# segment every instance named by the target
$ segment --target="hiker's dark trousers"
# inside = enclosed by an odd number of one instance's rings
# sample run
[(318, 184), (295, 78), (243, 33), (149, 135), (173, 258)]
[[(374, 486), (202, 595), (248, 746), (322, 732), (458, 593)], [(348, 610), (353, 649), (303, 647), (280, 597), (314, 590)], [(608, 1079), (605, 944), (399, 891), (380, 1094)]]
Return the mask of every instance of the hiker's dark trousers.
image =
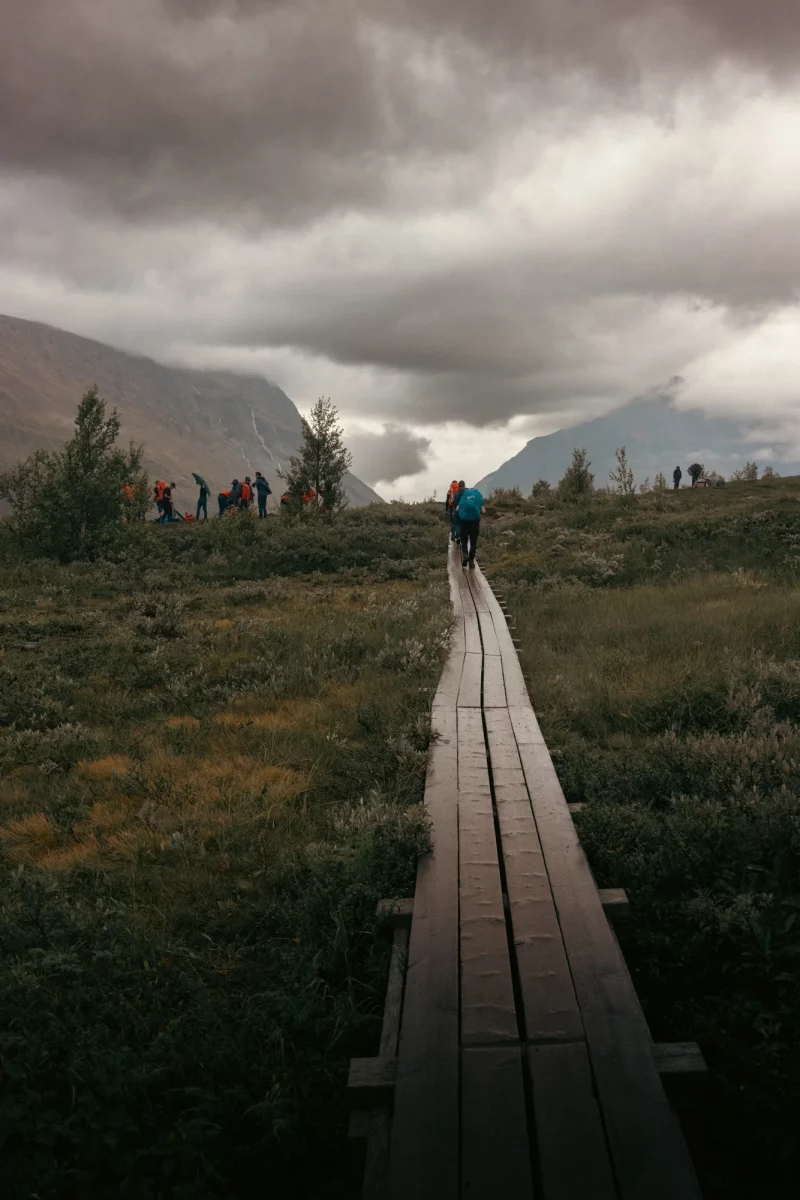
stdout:
[(675, 480), (674, 483), (674, 489), (675, 491), (679, 490), (680, 482), (679, 480)]
[(461, 547), (462, 558), (468, 558), (470, 562), (475, 560), (476, 549), (479, 534), (480, 524), (480, 520), (467, 520), (461, 519), (459, 523), (460, 525)]
[(262, 496), (259, 492), (258, 499), (258, 508), (259, 518), (265, 518), (267, 515), (267, 495), (265, 494)]
[(196, 511), (196, 520), (200, 519), (201, 510), (202, 511), (204, 519), (208, 520), (207, 505), (207, 498), (200, 498), (198, 501)]

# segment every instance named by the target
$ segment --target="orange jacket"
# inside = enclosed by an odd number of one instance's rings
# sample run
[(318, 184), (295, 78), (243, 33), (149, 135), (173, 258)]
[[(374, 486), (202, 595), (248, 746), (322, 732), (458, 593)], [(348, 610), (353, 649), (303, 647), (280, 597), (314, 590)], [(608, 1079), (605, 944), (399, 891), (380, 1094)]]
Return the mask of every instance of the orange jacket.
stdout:
[(155, 490), (156, 500), (163, 500), (165, 490), (167, 485), (165, 481), (156, 481)]
[(252, 490), (250, 485), (245, 482), (242, 484), (241, 491), (241, 500), (244, 502), (249, 502), (252, 496)]
[(311, 502), (316, 496), (316, 492), (314, 488), (310, 487), (302, 496), (303, 501), (307, 503)]

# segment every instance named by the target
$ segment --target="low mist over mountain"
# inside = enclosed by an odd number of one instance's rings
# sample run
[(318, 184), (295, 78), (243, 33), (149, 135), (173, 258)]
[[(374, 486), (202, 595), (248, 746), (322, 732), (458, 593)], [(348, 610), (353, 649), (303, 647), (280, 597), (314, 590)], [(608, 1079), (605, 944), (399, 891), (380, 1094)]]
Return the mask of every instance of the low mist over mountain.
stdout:
[(641, 397), (605, 416), (531, 440), (519, 453), (482, 479), (477, 485), (486, 494), (497, 488), (519, 487), (526, 493), (539, 478), (556, 484), (570, 464), (573, 447), (586, 447), (597, 487), (609, 482), (609, 472), (616, 467), (615, 450), (626, 445), (628, 459), (639, 484), (647, 478), (652, 482), (660, 470), (670, 484), (675, 466), (680, 465), (688, 483), (688, 464), (697, 461), (727, 477), (747, 461), (756, 459), (761, 467), (771, 465), (783, 475), (800, 474), (800, 461), (781, 460), (782, 447), (747, 428), (741, 421), (677, 409), (671, 395), (659, 393)]
[[(120, 410), (123, 438), (144, 443), (146, 467), (152, 476), (176, 481), (179, 506), (193, 507), (196, 491), (192, 471), (203, 474), (214, 490), (230, 484), (232, 478), (263, 471), (277, 496), (283, 489), (278, 471), (298, 449), (301, 439), (301, 415), (283, 391), (263, 378), (223, 372), (171, 368), (49, 326), (0, 315), (0, 471), (37, 449), (56, 449), (71, 436), (77, 403), (84, 391), (96, 382), (102, 397)], [(356, 506), (382, 501), (380, 496), (351, 473), (344, 480), (350, 502)]]

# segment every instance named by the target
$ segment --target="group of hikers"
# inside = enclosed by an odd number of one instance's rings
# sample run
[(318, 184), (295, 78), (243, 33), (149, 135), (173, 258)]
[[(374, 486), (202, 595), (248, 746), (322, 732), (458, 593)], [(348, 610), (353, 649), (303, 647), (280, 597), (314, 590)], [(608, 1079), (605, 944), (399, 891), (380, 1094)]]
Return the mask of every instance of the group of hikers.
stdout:
[[(255, 499), (257, 501), (259, 518), (267, 518), (267, 497), (272, 494), (270, 484), (260, 471), (256, 471), (254, 481), (249, 475), (242, 481), (234, 479), (229, 488), (221, 490), (218, 494), (219, 515), (221, 516), (229, 509), (250, 510)], [(202, 484), (198, 501), (197, 516), (198, 520), (201, 507), (207, 520), (207, 494)]]
[[(229, 511), (249, 511), (257, 504), (258, 518), (266, 518), (268, 514), (268, 497), (273, 494), (270, 484), (261, 471), (256, 471), (254, 479), (248, 475), (243, 480), (233, 479), (229, 487), (223, 489), (217, 494), (219, 517)], [(152, 490), (152, 501), (157, 509), (156, 523), (208, 520), (208, 502), (212, 489), (203, 477), (194, 473), (199, 489), (195, 513), (180, 512), (176, 504), (174, 494), (177, 484), (157, 479)], [(129, 481), (120, 488), (124, 504), (123, 520), (130, 520), (136, 503), (136, 490), (133, 483)], [(327, 511), (320, 495), (313, 487), (308, 487), (300, 498), (304, 504), (317, 504), (322, 512)], [(280, 498), (280, 506), (287, 509), (292, 506), (293, 495), (287, 490)]]
[[(248, 511), (257, 503), (258, 518), (266, 518), (268, 514), (268, 497), (273, 493), (270, 484), (261, 471), (256, 471), (254, 479), (248, 475), (243, 480), (233, 479), (230, 486), (221, 490), (217, 495), (219, 516), (230, 510)], [(152, 498), (158, 514), (155, 520), (159, 523), (208, 519), (208, 501), (212, 490), (202, 476), (194, 475), (199, 487), (199, 491), (195, 513), (188, 512), (182, 513), (177, 509), (174, 497), (175, 484), (158, 479), (154, 485)], [(127, 482), (121, 490), (127, 502), (133, 500), (133, 486)], [(281, 506), (289, 506), (291, 498), (289, 492), (285, 492), (280, 499)], [(312, 487), (302, 498), (307, 503), (317, 496)]]
[(450, 522), (451, 540), (460, 547), (461, 558), (463, 567), (475, 568), (475, 558), (480, 526), (480, 519), (484, 511), (484, 502), (482, 494), (476, 488), (467, 488), (465, 482), (453, 480), (448, 490), (446, 500), (446, 509)]
[[(702, 479), (703, 471), (703, 466), (698, 463), (694, 463), (688, 467), (688, 472), (691, 479), (691, 487), (695, 488), (699, 486), (711, 486), (710, 481)], [(678, 491), (683, 474), (680, 466), (676, 466), (673, 475), (673, 479), (674, 491)], [(717, 478), (716, 485), (720, 486), (725, 482), (721, 478)]]

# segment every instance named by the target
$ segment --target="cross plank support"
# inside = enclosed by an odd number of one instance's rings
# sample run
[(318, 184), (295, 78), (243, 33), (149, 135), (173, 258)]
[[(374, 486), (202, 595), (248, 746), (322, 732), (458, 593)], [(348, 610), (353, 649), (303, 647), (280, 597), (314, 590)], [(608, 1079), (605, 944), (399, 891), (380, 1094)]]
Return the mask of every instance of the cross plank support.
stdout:
[(397, 1059), (385, 1059), (375, 1058), (351, 1058), (347, 1087), (347, 1097), (352, 1109), (367, 1109), (377, 1106), (391, 1104), (394, 1094), (397, 1077)]
[(603, 909), (610, 921), (622, 920), (629, 916), (630, 908), (628, 897), (625, 889), (613, 888), (609, 889), (597, 889)]
[(695, 1092), (707, 1085), (709, 1078), (708, 1068), (699, 1045), (694, 1042), (681, 1042), (677, 1043), (656, 1043), (653, 1048), (653, 1057), (663, 1085), (669, 1095), (676, 1098), (682, 1095)]
[(376, 908), (376, 915), (385, 921), (390, 928), (406, 928), (410, 927), (413, 915), (414, 903), (413, 897), (400, 899), (388, 898), (379, 901)]

